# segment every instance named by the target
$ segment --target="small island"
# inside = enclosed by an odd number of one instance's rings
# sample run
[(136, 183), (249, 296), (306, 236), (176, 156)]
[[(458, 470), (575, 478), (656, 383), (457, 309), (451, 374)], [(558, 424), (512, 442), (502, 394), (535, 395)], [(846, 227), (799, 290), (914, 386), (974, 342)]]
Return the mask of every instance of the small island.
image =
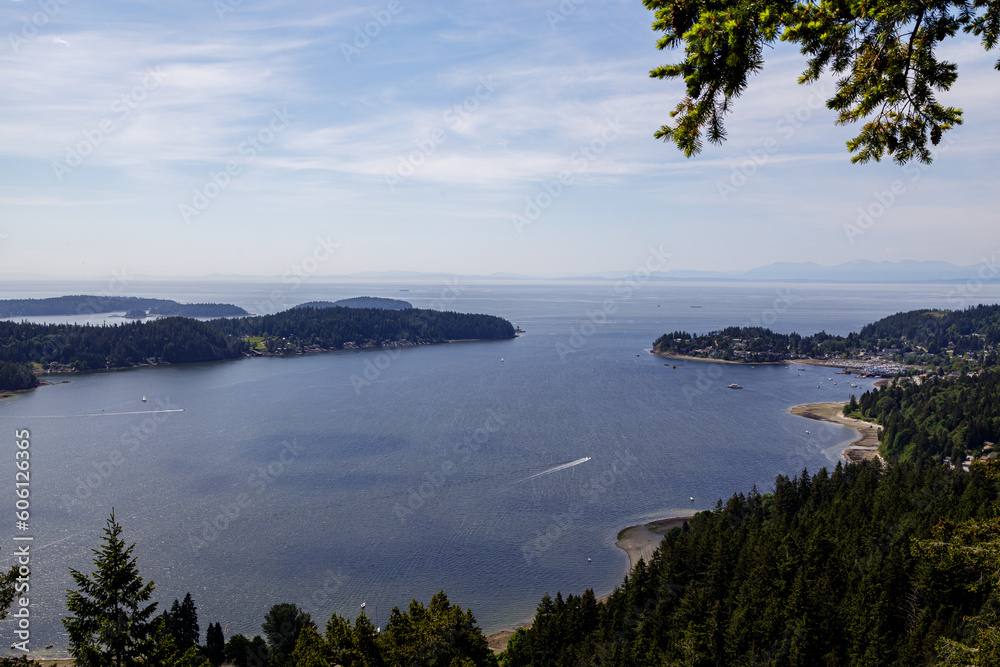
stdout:
[(398, 310), (413, 309), (412, 304), (406, 301), (381, 297), (375, 297), (363, 296), (339, 300), (334, 302), (326, 301), (313, 301), (300, 304), (294, 308), (329, 308), (334, 307), (357, 308), (374, 308), (394, 310)]
[(172, 300), (151, 298), (111, 296), (75, 295), (38, 299), (14, 299), (0, 300), (0, 318), (76, 315), (92, 315), (125, 311), (125, 317), (129, 319), (139, 319), (152, 316), (211, 317), (229, 317), (249, 314), (243, 308), (230, 304), (209, 303), (183, 304)]

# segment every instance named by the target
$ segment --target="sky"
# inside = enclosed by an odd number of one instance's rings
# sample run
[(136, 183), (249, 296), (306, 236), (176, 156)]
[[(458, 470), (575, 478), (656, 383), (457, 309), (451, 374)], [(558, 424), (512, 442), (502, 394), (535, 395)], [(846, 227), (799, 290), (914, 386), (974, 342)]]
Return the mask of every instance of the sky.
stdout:
[(778, 261), (935, 260), (973, 266), (1000, 250), (997, 150), (1000, 144), (1000, 73), (992, 68), (998, 55), (965, 38), (941, 50), (959, 65), (959, 81), (941, 100), (965, 110), (965, 125), (946, 135), (931, 166), (852, 165), (844, 143), (860, 128), (838, 127), (824, 103), (834, 83), (796, 84), (805, 59), (787, 44), (768, 50), (765, 65), (726, 121), (730, 139), (690, 159), (652, 136), (684, 94), (680, 84), (649, 78), (649, 69), (679, 59), (679, 52), (658, 52), (651, 14), (639, 0), (579, 0), (299, 2), (260, 0), (110, 0), (0, 0), (0, 274), (43, 274), (57, 277), (279, 275), (299, 266), (316, 275), (401, 271), (570, 276), (638, 268), (741, 271)]

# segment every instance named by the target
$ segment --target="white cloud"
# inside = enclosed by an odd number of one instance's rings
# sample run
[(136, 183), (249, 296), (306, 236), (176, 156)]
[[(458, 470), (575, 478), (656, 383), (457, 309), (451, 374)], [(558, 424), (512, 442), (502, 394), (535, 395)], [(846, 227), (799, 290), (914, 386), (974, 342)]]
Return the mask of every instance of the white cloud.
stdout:
[[(551, 31), (544, 13), (559, 8), (554, 1), (408, 3), (372, 36), (370, 45), (348, 62), (339, 49), (386, 4), (359, 2), (332, 10), (324, 3), (242, 2), (220, 20), (209, 4), (136, 3), (111, 10), (70, 6), (17, 52), (0, 51), (0, 162), (9, 169), (0, 204), (23, 215), (33, 211), (55, 230), (77, 209), (126, 229), (137, 215), (161, 228), (178, 224), (177, 205), (229, 160), (239, 162), (242, 172), (199, 218), (197, 234), (233, 239), (236, 254), (278, 223), (289, 238), (329, 224), (351, 230), (357, 245), (377, 247), (386, 229), (404, 246), (447, 233), (449, 243), (497, 271), (521, 261), (521, 255), (489, 256), (482, 228), (508, 234), (510, 212), (565, 170), (572, 183), (534, 229), (534, 236), (511, 245), (526, 257), (558, 256), (557, 233), (585, 227), (580, 257), (600, 255), (606, 248), (662, 235), (694, 248), (707, 234), (735, 247), (717, 256), (753, 256), (754, 243), (772, 253), (773, 238), (718, 234), (720, 229), (763, 227), (800, 239), (835, 228), (845, 202), (869, 196), (872, 183), (899, 173), (892, 165), (849, 166), (844, 142), (858, 128), (836, 127), (816, 88), (795, 84), (805, 59), (791, 48), (780, 44), (727, 119), (730, 140), (690, 160), (652, 136), (685, 93), (681, 83), (649, 79), (648, 70), (681, 55), (655, 51), (649, 13), (637, 3), (591, 0)], [(935, 206), (906, 206), (914, 229), (929, 229), (945, 209), (956, 211), (952, 237), (934, 247), (956, 262), (965, 250), (960, 239), (993, 234), (977, 220), (997, 199), (984, 179), (1000, 141), (993, 56), (974, 43), (957, 42), (945, 52), (960, 64), (960, 80), (945, 100), (966, 108), (966, 125), (953, 133), (957, 144), (928, 172), (920, 187), (934, 193)], [(730, 203), (719, 200), (715, 185), (744, 164), (750, 152), (771, 138), (779, 145)], [(274, 109), (286, 107), (295, 119), (250, 160), (237, 147), (267, 126)], [(99, 129), (103, 120), (113, 124), (78, 168), (60, 183), (51, 166)], [(382, 266), (385, 258), (359, 250), (373, 268), (447, 268), (448, 256), (425, 256), (423, 266)], [(786, 252), (822, 262), (829, 243), (799, 244)], [(391, 192), (384, 179), (413, 157), (421, 163)], [(601, 154), (581, 162), (573, 156), (593, 143)], [(608, 121), (621, 125), (620, 134), (601, 144)], [(915, 254), (927, 250), (919, 235), (906, 239)], [(8, 18), (19, 22), (22, 13), (8, 5)], [(149, 69), (163, 75), (148, 86)], [(108, 254), (96, 244), (84, 251)]]

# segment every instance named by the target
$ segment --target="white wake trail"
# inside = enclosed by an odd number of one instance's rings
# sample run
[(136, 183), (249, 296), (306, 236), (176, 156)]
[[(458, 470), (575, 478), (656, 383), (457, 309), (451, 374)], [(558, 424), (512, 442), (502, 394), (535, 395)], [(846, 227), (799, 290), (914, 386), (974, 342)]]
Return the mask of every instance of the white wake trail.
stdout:
[(585, 457), (568, 463), (562, 464), (536, 474), (532, 475), (521, 480), (519, 482), (524, 482), (538, 477), (556, 472), (579, 465), (591, 460), (591, 457)]
[(159, 410), (151, 410), (120, 412), (109, 412), (69, 415), (40, 415), (24, 417), (22, 419), (47, 419), (70, 418), (99, 417), (128, 415), (151, 414), (173, 413), (184, 412), (184, 409), (163, 409)]

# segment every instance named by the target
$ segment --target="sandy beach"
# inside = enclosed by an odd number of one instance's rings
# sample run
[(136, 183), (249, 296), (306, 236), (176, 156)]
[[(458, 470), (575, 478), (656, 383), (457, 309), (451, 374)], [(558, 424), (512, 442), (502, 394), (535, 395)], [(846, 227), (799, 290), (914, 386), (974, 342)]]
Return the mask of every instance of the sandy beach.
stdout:
[(845, 403), (826, 402), (822, 403), (805, 404), (792, 407), (790, 413), (810, 419), (829, 422), (847, 426), (856, 430), (858, 436), (853, 441), (847, 444), (840, 455), (849, 462), (855, 462), (880, 458), (877, 452), (879, 443), (878, 438), (879, 427), (875, 424), (861, 420), (846, 417), (842, 414)]
[[(689, 516), (671, 517), (625, 528), (618, 534), (615, 545), (625, 551), (629, 558), (629, 572), (640, 559), (644, 559), (648, 564), (664, 536), (675, 527), (681, 527), (693, 516)], [(487, 636), (489, 647), (496, 652), (503, 651), (515, 630), (504, 630)], [(517, 627), (531, 628), (532, 623), (528, 622)], [(607, 596), (599, 600), (604, 600)]]
[(668, 353), (650, 352), (653, 354), (662, 358), (687, 362), (703, 362), (723, 364), (748, 365), (750, 366), (763, 365), (787, 365), (795, 362), (799, 360), (786, 360), (776, 361), (756, 362), (737, 360), (728, 360)]
[(626, 528), (619, 533), (615, 545), (625, 551), (629, 558), (629, 571), (635, 566), (641, 558), (649, 563), (663, 538), (669, 531), (676, 527), (682, 527), (692, 516), (687, 516), (666, 518)]

